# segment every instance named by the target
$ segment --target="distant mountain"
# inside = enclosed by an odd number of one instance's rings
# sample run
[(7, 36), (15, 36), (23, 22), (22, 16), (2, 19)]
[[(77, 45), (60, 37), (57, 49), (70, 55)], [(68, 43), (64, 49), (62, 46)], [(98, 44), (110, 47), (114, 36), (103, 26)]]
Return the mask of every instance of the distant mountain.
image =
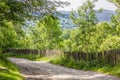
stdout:
[[(63, 29), (72, 29), (77, 27), (70, 18), (70, 16), (71, 12), (69, 11), (59, 11), (56, 13), (54, 13), (54, 16), (57, 16), (59, 18), (61, 26)], [(98, 19), (98, 22), (106, 21), (109, 22), (111, 18), (111, 16), (116, 14), (116, 12), (111, 10), (104, 10), (101, 12), (96, 11), (96, 15)], [(27, 22), (25, 23), (30, 25), (31, 23), (32, 26), (35, 25), (35, 22), (31, 21), (25, 21)], [(35, 13), (33, 15), (41, 16), (43, 14)], [(78, 14), (75, 15), (78, 16)]]
[[(96, 15), (98, 19), (98, 22), (107, 21), (107, 22), (110, 21), (111, 16), (117, 13), (114, 12), (116, 11), (108, 10), (104, 10), (101, 12), (97, 12), (96, 10)], [(62, 14), (64, 14), (59, 17), (69, 18), (70, 14), (70, 11), (58, 11)], [(77, 15), (77, 14), (76, 13), (76, 15)]]
[(116, 14), (116, 12), (111, 10), (102, 10), (104, 11), (100, 13), (96, 13), (97, 19), (98, 17), (98, 22), (107, 21), (109, 22), (111, 18), (111, 16)]

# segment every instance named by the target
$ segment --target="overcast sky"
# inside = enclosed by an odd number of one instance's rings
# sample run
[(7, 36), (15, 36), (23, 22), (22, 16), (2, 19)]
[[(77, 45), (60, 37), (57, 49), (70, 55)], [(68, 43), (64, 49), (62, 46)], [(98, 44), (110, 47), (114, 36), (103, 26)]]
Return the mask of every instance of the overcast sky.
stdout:
[[(96, 5), (95, 9), (100, 9), (101, 8), (109, 10), (113, 10), (117, 9), (116, 6), (106, 0), (97, 0), (99, 1), (94, 4)], [(57, 10), (61, 10), (70, 11), (72, 9), (76, 10), (78, 7), (82, 5), (83, 2), (84, 4), (85, 0), (61, 0), (59, 1), (64, 1), (62, 2), (67, 1), (71, 3), (71, 5), (69, 6), (64, 8), (60, 8)]]

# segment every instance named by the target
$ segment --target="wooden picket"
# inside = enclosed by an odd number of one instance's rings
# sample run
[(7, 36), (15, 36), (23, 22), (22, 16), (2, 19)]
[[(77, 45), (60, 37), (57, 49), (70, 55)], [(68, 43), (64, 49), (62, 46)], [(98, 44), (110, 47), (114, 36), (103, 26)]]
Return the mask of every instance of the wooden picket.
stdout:
[(115, 49), (117, 50), (108, 50), (100, 52), (92, 53), (78, 52), (66, 52), (64, 53), (66, 57), (75, 59), (76, 61), (79, 60), (83, 60), (87, 61), (96, 60), (100, 62), (103, 62), (108, 63), (114, 65), (120, 63), (120, 49)]

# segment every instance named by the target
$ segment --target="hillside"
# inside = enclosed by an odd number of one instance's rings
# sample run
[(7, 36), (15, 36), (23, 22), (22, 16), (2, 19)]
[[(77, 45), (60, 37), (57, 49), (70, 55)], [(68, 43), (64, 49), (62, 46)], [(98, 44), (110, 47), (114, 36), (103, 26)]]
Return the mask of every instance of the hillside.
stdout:
[[(98, 19), (98, 22), (105, 21), (110, 21), (111, 16), (114, 15), (115, 15), (115, 11), (109, 10), (103, 10), (103, 12), (97, 12), (96, 10), (96, 15)], [(69, 18), (70, 14), (70, 11), (58, 11), (64, 15), (64, 18)], [(63, 17), (62, 15), (61, 17)], [(77, 14), (76, 13), (76, 15), (77, 15)]]
[[(56, 15), (57, 14), (53, 14), (58, 17), (60, 21), (60, 23), (63, 29), (72, 29), (77, 27), (72, 21), (70, 18), (71, 11), (60, 11), (57, 13), (61, 13)], [(96, 15), (98, 19), (98, 22), (102, 22), (105, 21), (109, 22), (111, 18), (112, 15), (115, 15), (115, 11), (109, 10), (104, 10), (101, 12), (96, 11)], [(77, 16), (78, 16), (77, 12), (76, 15)]]

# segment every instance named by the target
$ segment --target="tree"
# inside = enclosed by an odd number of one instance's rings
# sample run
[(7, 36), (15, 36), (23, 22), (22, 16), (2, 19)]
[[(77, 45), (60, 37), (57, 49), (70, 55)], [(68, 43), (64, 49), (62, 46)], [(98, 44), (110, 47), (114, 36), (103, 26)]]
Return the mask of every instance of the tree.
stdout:
[(120, 1), (118, 0), (107, 0), (113, 2), (119, 9), (120, 6)]
[(6, 22), (8, 21), (4, 22), (6, 25), (5, 27), (1, 25), (0, 26), (0, 49), (6, 49), (10, 47), (13, 48), (11, 47), (16, 47), (17, 43), (17, 35), (15, 31), (12, 23), (10, 22)]
[(119, 45), (120, 41), (120, 37), (116, 36), (108, 36), (106, 39), (105, 38), (103, 42), (100, 46), (100, 51), (107, 50), (116, 49), (120, 49), (120, 43)]
[[(49, 14), (51, 14), (55, 12), (57, 7), (62, 7), (70, 3), (66, 2), (65, 3), (60, 1), (44, 0), (0, 0), (0, 25), (2, 33), (1, 31), (0, 34), (1, 32), (0, 36), (2, 48), (5, 47), (3, 48), (14, 47), (10, 45), (14, 45), (11, 43), (14, 42), (14, 38), (10, 39), (6, 37), (13, 37), (11, 36), (16, 37), (11, 33), (10, 35), (8, 31), (12, 32), (13, 31), (17, 36), (17, 38), (15, 39), (18, 43), (15, 45), (20, 45), (18, 46), (20, 47), (16, 46), (18, 48), (22, 47), (20, 48), (25, 48), (29, 46), (30, 38), (24, 33), (26, 33), (24, 28), (26, 20), (32, 20), (41, 18), (38, 16), (42, 15), (43, 16)], [(9, 23), (9, 21), (12, 25), (12, 28), (8, 27), (8, 24), (5, 23)], [(7, 42), (2, 42), (2, 41), (6, 41)], [(4, 39), (6, 40), (1, 40)], [(8, 45), (9, 42), (9, 47)], [(39, 13), (40, 15), (38, 15)], [(11, 26), (10, 24), (9, 26)], [(11, 29), (12, 31), (10, 31)], [(5, 34), (7, 35), (4, 35)]]
[(41, 19), (35, 28), (34, 28), (32, 32), (33, 32), (33, 39), (32, 37), (33, 41), (34, 44), (32, 45), (35, 45), (36, 48), (41, 49), (52, 49), (59, 48), (59, 45), (61, 40), (60, 36), (62, 33), (60, 26), (59, 21), (58, 19), (51, 15), (47, 16), (46, 15), (42, 21)]
[[(95, 28), (95, 30), (93, 34), (94, 34), (93, 39), (91, 42), (94, 42), (94, 47), (95, 51), (101, 51), (100, 46), (101, 46), (102, 42), (103, 44), (104, 42), (109, 36), (113, 36), (113, 31), (114, 33), (113, 29), (114, 29), (109, 23), (105, 22), (100, 22), (102, 23), (98, 23)], [(106, 46), (104, 45), (102, 45), (102, 46)]]
[(60, 43), (61, 47), (62, 50), (65, 51), (71, 51), (73, 49), (71, 47), (72, 43), (70, 39), (70, 35), (71, 31), (72, 30), (67, 29), (63, 30), (63, 32), (61, 36), (59, 37), (62, 38), (63, 41)]
[[(80, 44), (81, 46), (80, 50), (81, 49), (84, 51), (88, 52), (89, 51), (88, 48), (90, 44), (89, 40), (90, 41), (91, 32), (94, 30), (93, 27), (94, 26), (97, 24), (97, 19), (94, 8), (95, 7), (94, 2), (96, 1), (85, 0), (87, 1), (83, 4), (84, 5), (78, 8), (77, 12), (73, 11), (75, 12), (72, 12), (71, 18), (72, 18), (74, 23), (79, 27), (79, 32), (80, 30), (79, 35), (79, 37), (77, 37), (81, 39), (79, 43), (79, 41), (77, 41), (79, 46)], [(79, 14), (76, 16), (75, 13)]]
[(30, 19), (36, 16), (35, 12), (36, 13), (45, 13), (43, 14), (49, 13), (49, 14), (54, 12), (56, 10), (56, 6), (57, 7), (63, 6), (69, 4), (67, 3), (68, 2), (64, 3), (60, 1), (43, 0), (42, 0), (0, 0), (0, 24), (3, 24), (3, 20), (11, 21), (15, 24), (20, 24), (18, 23), (22, 24), (21, 23), (23, 24), (27, 19)]
[(117, 9), (116, 12), (116, 14), (111, 17), (111, 24), (114, 30), (114, 35), (116, 35), (120, 37), (120, 9)]

